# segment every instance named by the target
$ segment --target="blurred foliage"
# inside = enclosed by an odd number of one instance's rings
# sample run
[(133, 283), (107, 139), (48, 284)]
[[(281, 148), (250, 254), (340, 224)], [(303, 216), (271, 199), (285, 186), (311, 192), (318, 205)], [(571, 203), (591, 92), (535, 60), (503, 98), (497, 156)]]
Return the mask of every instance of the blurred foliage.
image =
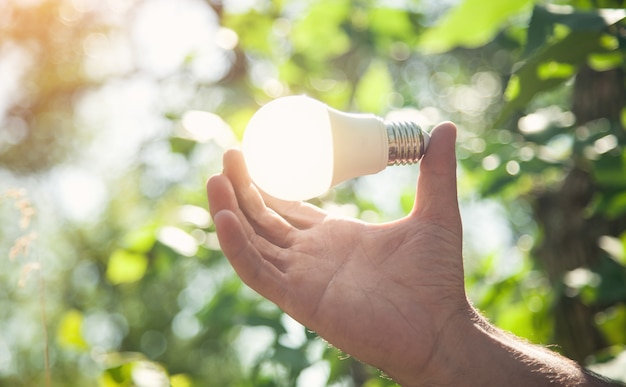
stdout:
[[(626, 379), (618, 362), (626, 347), (626, 121), (624, 71), (626, 40), (624, 2), (616, 0), (503, 1), (463, 0), (448, 9), (437, 2), (353, 0), (295, 1), (176, 1), (5, 0), (0, 20), (0, 208), (5, 220), (0, 228), (0, 246), (10, 259), (0, 260), (0, 384), (15, 386), (49, 385), (76, 386), (262, 386), (321, 385), (382, 387), (395, 384), (376, 371), (340, 353), (239, 282), (221, 253), (206, 205), (203, 181), (221, 168), (221, 152), (240, 138), (247, 121), (260, 104), (282, 95), (305, 93), (340, 109), (407, 115), (427, 128), (446, 118), (459, 125), (460, 195), (466, 218), (467, 289), (473, 301), (494, 323), (534, 342), (555, 345), (567, 355), (611, 377)], [(327, 209), (371, 221), (391, 220), (411, 210), (415, 169), (405, 168), (392, 184), (373, 184), (366, 178), (348, 182), (313, 202)], [(589, 345), (581, 349), (570, 340), (590, 336)], [(586, 318), (574, 322), (572, 310)], [(572, 331), (562, 328), (571, 319)], [(381, 190), (395, 185), (392, 194)]]
[[(2, 25), (0, 35), (3, 43), (1, 52), (7, 66), (3, 72), (3, 86), (8, 88), (3, 96), (3, 123), (0, 147), (0, 163), (15, 172), (30, 173), (45, 170), (64, 160), (74, 148), (81, 145), (80, 136), (87, 136), (70, 119), (73, 100), (85, 89), (99, 82), (88, 78), (81, 69), (84, 52), (81, 46), (92, 34), (106, 34), (109, 27), (97, 18), (94, 12), (69, 14), (68, 5), (60, 6), (52, 2), (42, 2), (36, 10), (11, 4), (3, 5)], [(22, 82), (13, 84), (20, 77)], [(56, 146), (46, 146), (52, 142)]]

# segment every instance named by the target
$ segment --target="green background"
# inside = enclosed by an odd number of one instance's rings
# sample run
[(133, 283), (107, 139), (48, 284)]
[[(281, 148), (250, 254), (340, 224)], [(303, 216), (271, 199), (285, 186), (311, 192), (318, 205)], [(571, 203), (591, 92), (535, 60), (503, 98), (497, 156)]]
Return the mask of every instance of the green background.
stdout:
[[(495, 324), (529, 340), (554, 349), (607, 376), (626, 381), (626, 86), (625, 81), (626, 29), (623, 0), (489, 1), (259, 0), (237, 1), (5, 0), (0, 15), (0, 212), (0, 385), (15, 386), (393, 386), (381, 373), (340, 353), (239, 282), (220, 250), (207, 209), (204, 186), (207, 177), (220, 171), (222, 150), (237, 144), (249, 118), (260, 105), (281, 95), (308, 94), (338, 109), (413, 119), (427, 129), (446, 119), (458, 123), (459, 189), (464, 224), (467, 291), (475, 305)], [(334, 212), (378, 223), (399, 218), (411, 210), (418, 166), (390, 168), (380, 174), (348, 181), (312, 203)]]

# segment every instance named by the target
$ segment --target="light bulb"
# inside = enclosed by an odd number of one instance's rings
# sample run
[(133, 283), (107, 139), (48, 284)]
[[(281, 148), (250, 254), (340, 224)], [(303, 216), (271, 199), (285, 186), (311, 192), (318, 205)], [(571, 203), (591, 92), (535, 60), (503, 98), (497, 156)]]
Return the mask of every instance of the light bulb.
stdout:
[(290, 96), (276, 99), (263, 106), (253, 115), (244, 133), (242, 147), (245, 162), (252, 180), (261, 190), (274, 197), (285, 200), (307, 200), (321, 195), (336, 184), (359, 176), (377, 173), (390, 165), (400, 165), (416, 163), (423, 157), (429, 142), (429, 135), (413, 122), (388, 122), (372, 114), (357, 114), (340, 112), (318, 101), (305, 96)]

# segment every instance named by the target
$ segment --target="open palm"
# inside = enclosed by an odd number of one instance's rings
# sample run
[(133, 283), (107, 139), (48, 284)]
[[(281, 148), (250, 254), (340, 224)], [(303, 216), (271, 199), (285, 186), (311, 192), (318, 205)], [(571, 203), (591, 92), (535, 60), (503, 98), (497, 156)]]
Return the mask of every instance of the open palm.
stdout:
[[(207, 187), (211, 212), (215, 222), (222, 249), (244, 282), (278, 305), (286, 312), (342, 350), (393, 375), (409, 370), (419, 372), (427, 367), (433, 356), (437, 356), (437, 344), (456, 314), (469, 308), (464, 293), (461, 251), (461, 227), (456, 194), (456, 163), (454, 153), (455, 127), (447, 122), (433, 130), (429, 152), (422, 162), (415, 208), (406, 218), (383, 224), (368, 224), (354, 219), (334, 217), (307, 203), (281, 201), (261, 194), (250, 181), (240, 151), (230, 150), (224, 155), (224, 172), (211, 178)], [(405, 364), (398, 364), (397, 359), (405, 359)]]

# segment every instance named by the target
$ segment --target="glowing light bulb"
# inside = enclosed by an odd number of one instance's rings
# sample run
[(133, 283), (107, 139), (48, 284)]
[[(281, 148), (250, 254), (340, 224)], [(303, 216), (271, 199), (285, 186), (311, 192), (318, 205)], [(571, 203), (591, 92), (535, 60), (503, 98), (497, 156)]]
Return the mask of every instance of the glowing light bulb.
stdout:
[(277, 198), (285, 200), (307, 200), (323, 194), (334, 185), (354, 177), (376, 173), (391, 165), (400, 165), (416, 163), (423, 157), (429, 142), (429, 135), (413, 122), (387, 122), (375, 115), (346, 113), (333, 109), (318, 101), (304, 96), (290, 96), (276, 99), (263, 106), (251, 119), (244, 133), (242, 148), (245, 161), (252, 180), (263, 191)]

